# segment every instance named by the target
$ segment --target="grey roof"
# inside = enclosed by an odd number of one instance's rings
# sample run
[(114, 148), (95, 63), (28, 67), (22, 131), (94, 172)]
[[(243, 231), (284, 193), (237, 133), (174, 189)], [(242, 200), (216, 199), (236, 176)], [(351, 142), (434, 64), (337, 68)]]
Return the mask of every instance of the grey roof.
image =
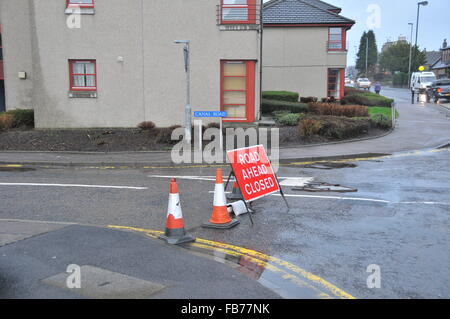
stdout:
[(341, 10), (341, 8), (335, 6), (320, 0), (304, 0), (304, 1), (322, 9), (330, 11), (333, 10)]
[[(272, 0), (265, 4), (263, 10), (263, 23), (266, 24), (353, 24), (356, 22), (340, 15), (319, 7), (316, 5), (320, 2), (316, 0)], [(321, 2), (324, 6), (327, 3)]]
[(439, 51), (428, 51), (430, 52), (426, 52), (426, 64), (431, 66), (435, 64), (441, 57), (441, 52)]
[(440, 60), (437, 64), (432, 67), (432, 69), (441, 69), (450, 68), (450, 61), (445, 62), (441, 61)]

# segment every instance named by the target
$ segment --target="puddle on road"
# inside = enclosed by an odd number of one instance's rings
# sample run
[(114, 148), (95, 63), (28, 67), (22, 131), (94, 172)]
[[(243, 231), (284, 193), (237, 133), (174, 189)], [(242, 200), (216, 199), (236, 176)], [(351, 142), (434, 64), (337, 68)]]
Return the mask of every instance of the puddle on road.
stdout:
[(297, 267), (279, 259), (261, 253), (250, 251), (246, 254), (229, 248), (212, 246), (208, 244), (197, 240), (197, 242), (178, 245), (192, 253), (205, 256), (221, 263), (228, 263), (238, 271), (255, 280), (267, 288), (275, 292), (283, 298), (287, 298), (296, 299), (300, 298), (305, 299), (317, 298), (324, 299), (331, 299), (339, 297), (334, 295), (322, 287), (318, 287), (316, 283), (311, 282), (306, 278), (298, 273)]

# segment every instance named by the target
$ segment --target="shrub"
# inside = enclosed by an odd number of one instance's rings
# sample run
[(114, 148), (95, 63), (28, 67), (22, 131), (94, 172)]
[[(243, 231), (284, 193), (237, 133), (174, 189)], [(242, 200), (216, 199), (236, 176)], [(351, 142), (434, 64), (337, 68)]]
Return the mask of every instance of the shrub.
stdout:
[(12, 116), (12, 127), (15, 128), (23, 128), (21, 127), (33, 128), (34, 126), (34, 110), (28, 109), (18, 109), (14, 110), (11, 110), (5, 113)]
[(138, 129), (139, 128), (143, 130), (152, 130), (156, 128), (156, 126), (154, 122), (150, 121), (146, 121), (141, 123), (138, 125)]
[(310, 112), (317, 115), (345, 116), (346, 117), (365, 117), (369, 116), (368, 108), (366, 106), (354, 105), (341, 105), (329, 103), (309, 103), (308, 107)]
[(300, 121), (299, 130), (300, 135), (304, 137), (310, 137), (317, 135), (330, 139), (338, 140), (357, 137), (367, 133), (370, 127), (370, 120), (367, 118), (353, 118), (329, 116), (309, 116), (309, 117)]
[(393, 78), (392, 83), (394, 87), (402, 87), (408, 84), (408, 74), (403, 72), (398, 72), (393, 75)]
[(0, 115), (0, 130), (7, 130), (12, 128), (13, 126), (13, 117), (11, 114), (3, 113), (1, 114)]
[(318, 100), (318, 98), (316, 97), (301, 97), (300, 100), (301, 103), (310, 103), (317, 102)]
[(319, 135), (331, 139), (336, 139), (338, 140), (357, 137), (367, 133), (370, 127), (370, 120), (366, 118), (350, 118), (344, 117), (325, 116), (321, 117), (323, 125), (320, 130)]
[(299, 120), (303, 118), (304, 116), (304, 114), (298, 113), (280, 113), (282, 114), (277, 114), (275, 117), (275, 119), (277, 123), (283, 126), (297, 126), (299, 122)]
[(305, 113), (308, 111), (308, 107), (306, 104), (283, 101), (280, 101), (264, 99), (262, 101), (262, 108), (261, 110), (263, 114), (271, 114), (276, 111), (287, 111), (293, 113)]
[(390, 118), (384, 115), (380, 114), (375, 114), (370, 116), (370, 120), (371, 126), (376, 128), (383, 129), (390, 129), (392, 126), (392, 122)]
[(160, 128), (156, 129), (157, 131), (157, 135), (155, 141), (156, 143), (165, 144), (175, 144), (179, 142), (178, 140), (173, 140), (171, 139), (172, 133), (175, 129), (182, 127), (178, 125), (176, 125), (166, 128)]
[(378, 95), (372, 92), (364, 91), (352, 88), (346, 88), (345, 97), (341, 100), (341, 104), (346, 105), (355, 105), (376, 106), (391, 107), (394, 100), (385, 97), (380, 95)]
[(299, 101), (299, 94), (294, 92), (284, 91), (264, 91), (266, 92), (262, 92), (262, 97), (263, 99), (280, 101), (297, 102)]
[(311, 137), (318, 134), (322, 127), (322, 122), (318, 120), (310, 118), (306, 118), (302, 120), (301, 120), (299, 124), (299, 130), (300, 136), (305, 137)]

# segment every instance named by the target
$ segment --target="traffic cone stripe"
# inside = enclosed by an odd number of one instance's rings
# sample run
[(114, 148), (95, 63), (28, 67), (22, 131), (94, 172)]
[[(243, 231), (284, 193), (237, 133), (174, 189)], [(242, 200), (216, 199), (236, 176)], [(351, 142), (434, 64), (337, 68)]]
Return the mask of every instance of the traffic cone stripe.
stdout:
[(223, 184), (217, 184), (215, 185), (214, 200), (213, 205), (216, 206), (225, 206), (227, 205), (225, 193)]
[(228, 223), (232, 221), (228, 212), (228, 210), (226, 206), (214, 206), (213, 209), (213, 211), (211, 219), (209, 221), (214, 224), (223, 224)]
[(184, 223), (183, 218), (175, 219), (173, 215), (169, 214), (167, 218), (166, 228), (169, 229), (175, 229), (184, 228)]

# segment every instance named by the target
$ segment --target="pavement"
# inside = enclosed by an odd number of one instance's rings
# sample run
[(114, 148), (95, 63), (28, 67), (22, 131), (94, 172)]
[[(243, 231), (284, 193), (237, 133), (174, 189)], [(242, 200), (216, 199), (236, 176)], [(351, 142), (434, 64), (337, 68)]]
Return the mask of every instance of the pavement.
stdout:
[[(410, 91), (403, 89), (393, 89), (387, 88), (383, 90), (383, 95), (396, 99), (396, 108), (400, 114), (395, 131), (382, 137), (368, 140), (291, 148), (282, 148), (279, 155), (280, 161), (296, 161), (326, 158), (334, 158), (380, 154), (391, 154), (395, 152), (431, 148), (437, 147), (450, 142), (450, 110), (442, 106), (431, 104), (410, 104)], [(100, 153), (46, 152), (0, 152), (0, 164), (29, 164), (50, 165), (121, 166), (135, 166), (139, 167), (152, 166), (163, 166), (172, 165), (171, 152), (153, 152)]]
[[(333, 162), (329, 169), (320, 169), (296, 163), (281, 166), (278, 174), (291, 208), (288, 212), (278, 194), (254, 202), (254, 226), (250, 224), (248, 216), (239, 216), (240, 224), (231, 230), (208, 230), (199, 226), (211, 216), (215, 168), (207, 165), (171, 167), (170, 163), (146, 167), (113, 169), (98, 169), (105, 156), (120, 156), (132, 163), (138, 157), (152, 154), (102, 154), (41, 154), (45, 160), (54, 161), (53, 156), (65, 156), (59, 164), (90, 157), (92, 162), (85, 166), (0, 166), (0, 298), (313, 298), (449, 298), (450, 259), (446, 252), (449, 246), (450, 202), (448, 197), (450, 148), (432, 148), (447, 143), (448, 130), (447, 113), (437, 105), (408, 105), (404, 91), (392, 90), (391, 94), (397, 96), (400, 115), (398, 130), (386, 137), (362, 143), (382, 141), (388, 146), (375, 151), (392, 155)], [(197, 239), (195, 243), (174, 247), (158, 239), (165, 224), (169, 179), (177, 176), (186, 230)], [(356, 193), (313, 193), (294, 190), (292, 186), (304, 183), (305, 179), (339, 184), (358, 189)], [(320, 147), (302, 148), (311, 151), (306, 157), (315, 157), (329, 149), (337, 156), (365, 153), (369, 150), (356, 147), (360, 141)], [(67, 267), (72, 264), (81, 266), (82, 290), (67, 289)], [(378, 265), (381, 270), (381, 287), (373, 289), (367, 286), (369, 265)], [(406, 135), (408, 131), (411, 136), (395, 143), (395, 134)], [(414, 111), (415, 119), (406, 115), (402, 105)], [(421, 126), (422, 118), (430, 119), (431, 126)], [(298, 158), (292, 149), (286, 158)], [(351, 153), (338, 152), (339, 146)], [(387, 152), (396, 144), (397, 151)]]
[[(276, 299), (281, 297), (243, 273), (225, 265), (225, 260), (221, 263), (179, 247), (165, 245), (161, 240), (153, 239), (128, 232), (98, 227), (25, 221), (0, 221), (0, 298), (35, 298), (39, 299), (68, 298), (72, 299), (85, 298), (115, 298), (196, 299), (201, 298), (222, 299), (237, 299), (241, 298)], [(81, 269), (81, 288), (68, 288), (66, 282), (69, 275), (66, 271), (71, 264), (79, 265)]]

